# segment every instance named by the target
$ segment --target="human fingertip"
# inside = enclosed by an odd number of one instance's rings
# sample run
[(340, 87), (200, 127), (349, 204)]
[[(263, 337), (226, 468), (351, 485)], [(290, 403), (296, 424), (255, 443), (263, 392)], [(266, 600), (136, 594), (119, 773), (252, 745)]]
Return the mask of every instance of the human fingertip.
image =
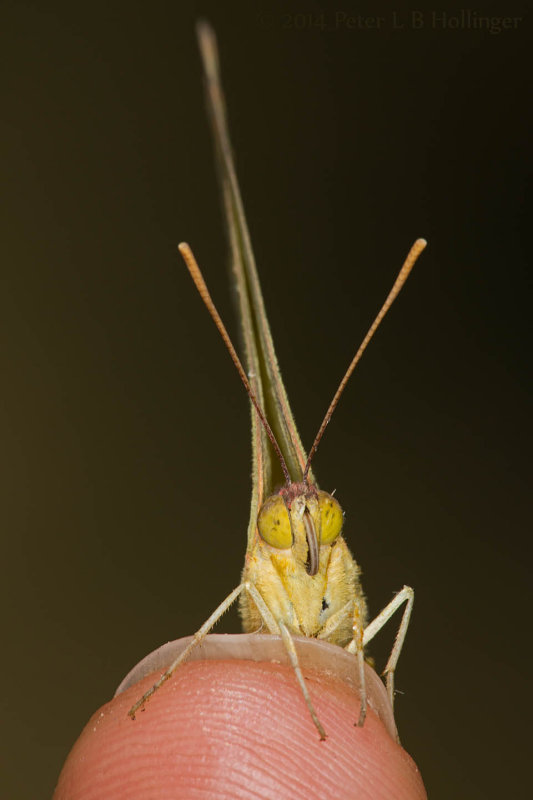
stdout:
[(328, 738), (320, 740), (290, 666), (268, 662), (223, 659), (211, 661), (195, 661), (182, 665), (132, 720), (127, 714), (135, 701), (151, 686), (160, 673), (145, 676), (140, 682), (130, 685), (92, 717), (69, 756), (59, 780), (54, 800), (91, 800), (98, 797), (133, 798), (180, 796), (213, 797), (214, 786), (218, 795), (240, 798), (272, 798), (299, 800), (303, 798), (368, 796), (370, 786), (373, 800), (421, 800), (426, 797), (421, 777), (412, 760), (391, 736), (371, 705), (363, 728), (355, 726), (359, 712), (359, 697), (348, 684), (325, 673), (304, 668), (306, 684)]

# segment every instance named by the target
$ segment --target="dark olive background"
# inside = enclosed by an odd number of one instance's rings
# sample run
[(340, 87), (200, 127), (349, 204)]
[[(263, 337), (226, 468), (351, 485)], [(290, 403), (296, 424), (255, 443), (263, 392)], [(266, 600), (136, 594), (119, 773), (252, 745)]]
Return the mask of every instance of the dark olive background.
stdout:
[[(314, 463), (322, 486), (338, 495), (346, 511), (346, 538), (362, 567), (370, 608), (376, 613), (405, 582), (416, 588), (415, 612), (398, 673), (398, 721), (405, 745), (417, 760), (432, 798), (526, 796), (526, 693), (530, 647), (527, 481), (530, 463), (527, 362), (531, 288), (527, 285), (526, 180), (529, 170), (527, 67), (529, 21), (501, 34), (434, 28), (428, 10), (423, 30), (393, 30), (391, 11), (375, 4), (372, 13), (387, 17), (382, 31), (297, 29), (296, 11), (317, 12), (317, 4), (223, 5), (190, 2), (149, 4), (5, 4), (2, 9), (2, 150), (1, 437), (3, 643), (2, 714), (5, 798), (49, 797), (67, 752), (90, 714), (108, 700), (128, 668), (160, 643), (193, 632), (238, 582), (244, 551), (250, 490), (249, 411), (240, 382), (175, 250), (183, 238), (193, 245), (216, 301), (234, 336), (238, 336), (226, 270), (227, 254), (193, 26), (199, 15), (209, 16), (218, 33), (237, 165), (279, 358), (303, 438), (310, 444), (330, 398), (415, 237), (426, 236), (430, 245), (342, 399)], [(477, 10), (524, 17), (526, 3), (501, 4)], [(392, 625), (372, 650), (382, 664), (394, 633)], [(217, 630), (238, 631), (237, 615), (228, 615)]]

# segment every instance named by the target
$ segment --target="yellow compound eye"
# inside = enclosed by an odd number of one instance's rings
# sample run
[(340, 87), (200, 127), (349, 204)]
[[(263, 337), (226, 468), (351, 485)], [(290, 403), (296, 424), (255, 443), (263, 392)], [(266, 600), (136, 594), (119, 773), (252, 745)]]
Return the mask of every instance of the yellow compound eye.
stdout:
[(329, 544), (333, 542), (341, 532), (344, 520), (344, 515), (341, 507), (337, 500), (329, 494), (323, 491), (318, 491), (318, 498), (319, 508), (321, 523), (321, 527), (320, 544)]
[(275, 548), (282, 549), (287, 549), (292, 546), (293, 540), (289, 513), (282, 497), (278, 495), (273, 495), (265, 501), (259, 512), (257, 521), (259, 532), (264, 541)]

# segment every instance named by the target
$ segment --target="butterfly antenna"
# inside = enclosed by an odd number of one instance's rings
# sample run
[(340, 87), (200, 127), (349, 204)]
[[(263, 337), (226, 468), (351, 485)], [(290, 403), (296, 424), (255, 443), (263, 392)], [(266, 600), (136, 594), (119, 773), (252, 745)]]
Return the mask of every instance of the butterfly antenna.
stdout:
[(205, 305), (218, 330), (245, 387), (250, 399), (253, 404), (276, 453), (280, 461), (281, 467), (287, 484), (291, 483), (290, 475), (283, 455), (272, 430), (252, 389), (247, 376), (228, 333), (212, 299), (200, 269), (190, 246), (186, 243), (180, 243), (178, 247), (201, 298)]
[(345, 388), (347, 383), (370, 341), (392, 304), (398, 295), (409, 275), (415, 263), (427, 244), (425, 239), (417, 239), (411, 248), (388, 296), (366, 335), (340, 383), (338, 388), (328, 408), (310, 451), (303, 475), (304, 483), (307, 479), (311, 463), (327, 426)]

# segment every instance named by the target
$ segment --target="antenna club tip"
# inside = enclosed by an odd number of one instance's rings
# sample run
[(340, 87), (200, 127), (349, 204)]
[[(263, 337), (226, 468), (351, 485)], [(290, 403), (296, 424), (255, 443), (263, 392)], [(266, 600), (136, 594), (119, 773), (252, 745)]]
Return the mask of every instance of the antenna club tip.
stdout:
[(199, 37), (203, 37), (214, 36), (214, 32), (212, 27), (208, 20), (202, 17), (197, 20), (196, 25), (196, 30)]
[(422, 238), (418, 238), (415, 242), (415, 246), (416, 246), (421, 249), (424, 249), (427, 245), (428, 243), (426, 239)]
[(217, 83), (218, 79), (218, 58), (216, 38), (214, 30), (209, 23), (204, 19), (199, 19), (196, 25), (196, 29), (199, 46), (204, 65), (205, 74), (208, 81)]
[(186, 242), (180, 242), (177, 247), (181, 254), (182, 253), (187, 252), (191, 249), (188, 243)]

